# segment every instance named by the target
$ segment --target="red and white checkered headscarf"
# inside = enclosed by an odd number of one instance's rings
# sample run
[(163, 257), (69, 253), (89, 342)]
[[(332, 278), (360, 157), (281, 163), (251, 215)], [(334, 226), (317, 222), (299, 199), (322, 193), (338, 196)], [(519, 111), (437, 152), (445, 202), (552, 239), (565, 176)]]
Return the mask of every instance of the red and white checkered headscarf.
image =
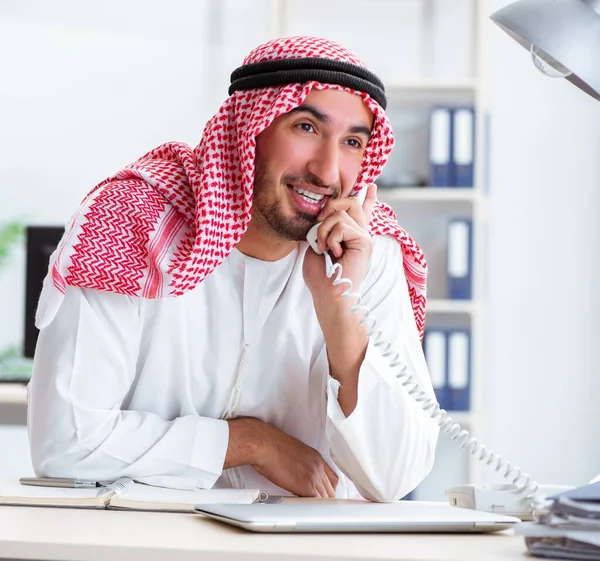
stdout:
[[(254, 180), (255, 138), (277, 117), (300, 105), (312, 89), (340, 89), (360, 96), (375, 116), (375, 124), (353, 193), (365, 188), (379, 175), (393, 146), (393, 136), (390, 124), (381, 106), (365, 93), (336, 85), (311, 81), (234, 92), (207, 124), (200, 145), (194, 149), (183, 143), (171, 142), (158, 147), (98, 185), (89, 193), (71, 222), (54, 256), (37, 313), (37, 326), (42, 327), (51, 321), (59, 307), (67, 285), (100, 290), (147, 298), (156, 298), (181, 295), (194, 288), (227, 257), (240, 240), (250, 221)], [(408, 234), (397, 224), (395, 215), (387, 205), (376, 202), (370, 226), (372, 235), (393, 235), (401, 244), (408, 287), (418, 329), (423, 333), (425, 302), (426, 264), (422, 251)], [(244, 64), (288, 58), (320, 57), (347, 62), (364, 67), (363, 63), (344, 48), (327, 40), (310, 37), (288, 37), (271, 41), (257, 48), (246, 57)]]

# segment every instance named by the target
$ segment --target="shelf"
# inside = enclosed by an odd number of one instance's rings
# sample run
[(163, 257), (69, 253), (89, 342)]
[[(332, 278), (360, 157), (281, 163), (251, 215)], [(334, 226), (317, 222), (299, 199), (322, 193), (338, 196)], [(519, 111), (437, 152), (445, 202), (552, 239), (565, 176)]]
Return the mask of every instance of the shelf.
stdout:
[(426, 313), (454, 313), (473, 314), (477, 308), (476, 303), (470, 300), (459, 300), (437, 299), (428, 299), (426, 307)]
[(394, 187), (386, 188), (380, 187), (377, 192), (380, 200), (384, 202), (411, 201), (474, 201), (479, 197), (477, 190), (473, 188), (445, 188), (423, 187)]
[(1, 383), (0, 386), (0, 406), (4, 404), (17, 405), (25, 405), (26, 403), (27, 389), (25, 385), (21, 384)]
[(461, 91), (476, 90), (479, 86), (478, 80), (450, 80), (446, 81), (430, 80), (409, 80), (386, 84), (386, 88), (389, 92), (400, 91)]

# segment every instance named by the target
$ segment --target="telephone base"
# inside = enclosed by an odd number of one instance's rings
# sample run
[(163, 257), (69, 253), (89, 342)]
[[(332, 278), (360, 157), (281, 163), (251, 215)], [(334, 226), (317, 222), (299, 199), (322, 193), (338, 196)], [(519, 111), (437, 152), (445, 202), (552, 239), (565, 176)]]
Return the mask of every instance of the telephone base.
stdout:
[[(517, 491), (518, 487), (513, 484), (485, 484), (481, 485), (467, 484), (450, 488), (445, 492), (451, 506), (513, 516), (517, 517), (524, 521), (533, 519), (531, 500), (526, 498), (523, 494)], [(542, 498), (572, 489), (572, 486), (549, 485), (540, 485), (536, 495)]]

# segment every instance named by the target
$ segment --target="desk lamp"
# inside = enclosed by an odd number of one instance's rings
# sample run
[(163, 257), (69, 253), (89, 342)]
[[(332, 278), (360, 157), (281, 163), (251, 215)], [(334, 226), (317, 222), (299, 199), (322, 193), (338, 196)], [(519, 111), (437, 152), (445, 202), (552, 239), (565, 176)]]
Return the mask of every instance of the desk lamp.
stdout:
[(519, 0), (491, 14), (491, 19), (509, 35), (530, 52), (534, 64), (538, 70), (551, 77), (563, 77), (600, 102), (600, 64), (597, 57), (600, 52), (600, 0)]

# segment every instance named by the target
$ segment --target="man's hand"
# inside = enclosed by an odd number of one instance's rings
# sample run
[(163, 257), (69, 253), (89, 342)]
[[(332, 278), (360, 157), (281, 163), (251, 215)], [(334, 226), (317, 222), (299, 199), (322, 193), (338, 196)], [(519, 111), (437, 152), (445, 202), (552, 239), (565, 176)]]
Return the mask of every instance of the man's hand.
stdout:
[[(357, 290), (365, 276), (373, 248), (372, 236), (367, 232), (376, 197), (376, 186), (373, 184), (368, 187), (367, 195), (363, 204), (355, 197), (328, 200), (317, 219), (321, 224), (317, 232), (317, 244), (320, 251), (329, 250), (334, 260), (342, 266), (344, 276), (353, 282), (353, 290)], [(344, 284), (334, 288), (330, 279), (326, 278), (323, 257), (308, 249), (304, 260), (303, 271), (305, 281), (314, 299), (330, 298), (334, 294), (340, 294), (347, 288)]]
[[(357, 302), (352, 298), (345, 299), (340, 296), (348, 287), (345, 283), (335, 286), (326, 275), (324, 258), (309, 249), (305, 255), (303, 269), (304, 279), (311, 292), (318, 320), (324, 335), (329, 365), (329, 374), (341, 384), (338, 394), (338, 401), (343, 412), (347, 417), (354, 411), (358, 400), (358, 380), (360, 368), (366, 354), (368, 339), (365, 328), (359, 324), (361, 317), (350, 309)], [(367, 272), (374, 245), (368, 228), (376, 197), (376, 185), (370, 185), (362, 207), (356, 197), (328, 201), (319, 216), (322, 223), (318, 230), (317, 239), (320, 250), (329, 249), (333, 255), (334, 260), (342, 266), (342, 277), (350, 279), (353, 283), (352, 292), (358, 292)]]
[(242, 418), (228, 421), (230, 432), (229, 443), (224, 468), (229, 468), (241, 465), (251, 465), (255, 470), (273, 483), (297, 496), (331, 498), (335, 497), (335, 488), (338, 482), (338, 477), (319, 452), (277, 428), (269, 424), (254, 418)]

